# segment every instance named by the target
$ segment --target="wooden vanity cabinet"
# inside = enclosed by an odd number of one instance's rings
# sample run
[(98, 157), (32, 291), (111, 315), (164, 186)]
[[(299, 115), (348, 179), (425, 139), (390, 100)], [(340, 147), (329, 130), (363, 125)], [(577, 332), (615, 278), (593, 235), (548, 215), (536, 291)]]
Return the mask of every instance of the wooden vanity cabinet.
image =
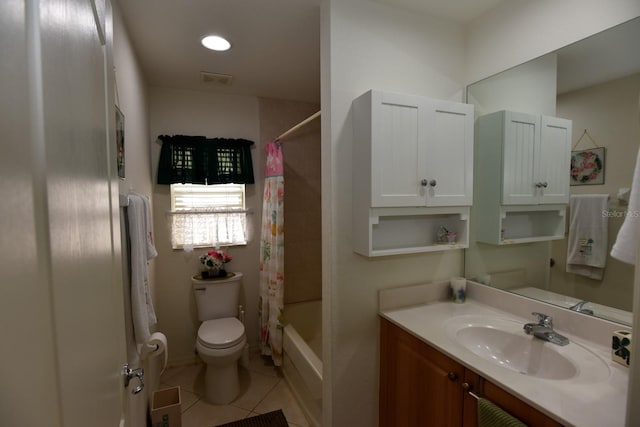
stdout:
[(385, 319), (381, 317), (380, 330), (380, 378), (379, 401), (379, 427), (453, 426), (477, 427), (477, 399), (466, 391), (475, 391), (529, 426), (542, 427), (560, 427), (559, 423), (513, 396), (498, 386), (481, 378), (478, 374), (462, 365)]
[(462, 426), (462, 384), (464, 376), (464, 367), (458, 363), (414, 337), (385, 319), (381, 320), (380, 380), (379, 401), (379, 426), (399, 427), (404, 426)]

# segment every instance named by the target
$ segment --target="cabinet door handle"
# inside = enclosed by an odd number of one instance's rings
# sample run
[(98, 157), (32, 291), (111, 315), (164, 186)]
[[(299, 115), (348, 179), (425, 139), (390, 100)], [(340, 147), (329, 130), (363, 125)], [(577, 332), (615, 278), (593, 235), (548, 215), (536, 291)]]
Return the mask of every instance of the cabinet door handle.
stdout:
[(437, 184), (436, 180), (434, 179), (435, 180), (431, 180), (430, 179), (429, 184), (431, 187), (435, 187)]
[(458, 375), (454, 372), (449, 372), (448, 375), (447, 374), (449, 380), (454, 381), (458, 378)]
[(429, 184), (428, 183), (427, 179), (422, 179), (421, 182), (421, 186), (425, 187)]
[(465, 383), (461, 383), (463, 384), (461, 385), (464, 391), (468, 391), (472, 388), (470, 384), (466, 382), (463, 382)]
[(548, 187), (548, 183), (546, 182), (542, 182), (541, 185), (541, 187), (546, 188)]

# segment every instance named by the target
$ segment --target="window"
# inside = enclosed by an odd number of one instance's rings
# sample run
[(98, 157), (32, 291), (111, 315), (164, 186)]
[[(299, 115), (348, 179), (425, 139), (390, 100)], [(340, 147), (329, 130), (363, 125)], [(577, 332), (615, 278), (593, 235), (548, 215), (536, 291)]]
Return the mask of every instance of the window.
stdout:
[(199, 247), (218, 246), (243, 245), (247, 243), (247, 233), (245, 201), (245, 184), (239, 184), (199, 185), (189, 184), (171, 184), (170, 188), (171, 196), (171, 232), (172, 248), (177, 249), (187, 246)]

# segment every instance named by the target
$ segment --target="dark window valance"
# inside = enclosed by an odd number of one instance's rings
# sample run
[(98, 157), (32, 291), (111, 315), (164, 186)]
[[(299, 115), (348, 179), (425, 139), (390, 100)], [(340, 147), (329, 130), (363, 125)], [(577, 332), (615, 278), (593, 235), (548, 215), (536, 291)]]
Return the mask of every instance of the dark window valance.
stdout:
[(230, 183), (245, 184), (254, 184), (254, 179), (250, 148), (255, 143), (244, 139), (208, 138), (200, 136), (173, 135), (175, 136), (162, 135), (158, 137), (162, 142), (158, 173), (158, 184), (186, 183), (199, 184), (226, 184)]

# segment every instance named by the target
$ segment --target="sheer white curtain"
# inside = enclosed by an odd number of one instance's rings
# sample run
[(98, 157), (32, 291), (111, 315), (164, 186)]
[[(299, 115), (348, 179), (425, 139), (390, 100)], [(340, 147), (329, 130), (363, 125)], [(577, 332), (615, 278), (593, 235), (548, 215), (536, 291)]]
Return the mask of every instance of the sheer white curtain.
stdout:
[(171, 212), (171, 234), (173, 248), (187, 245), (196, 246), (214, 245), (221, 246), (246, 244), (246, 214), (244, 210), (224, 210), (209, 209), (185, 212)]

